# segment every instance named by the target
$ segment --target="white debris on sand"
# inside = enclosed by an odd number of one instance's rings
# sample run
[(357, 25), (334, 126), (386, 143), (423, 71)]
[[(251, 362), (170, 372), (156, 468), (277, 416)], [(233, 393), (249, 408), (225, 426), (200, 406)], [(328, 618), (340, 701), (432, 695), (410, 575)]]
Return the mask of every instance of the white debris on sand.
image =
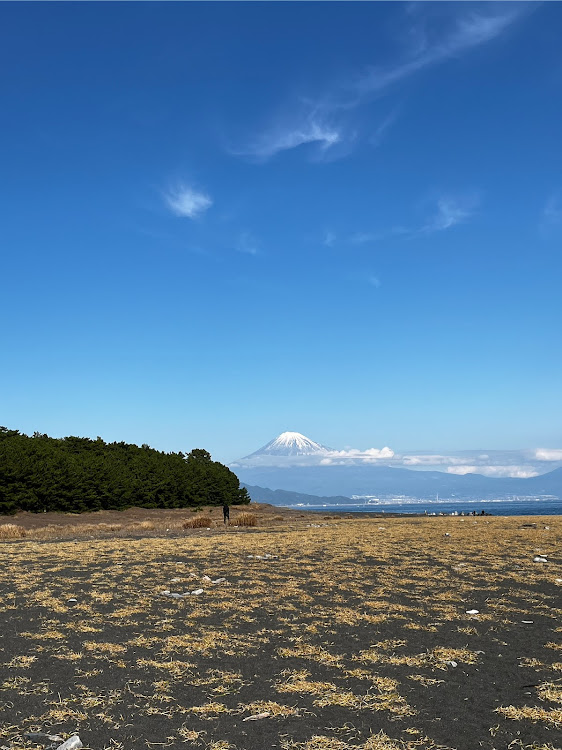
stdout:
[(269, 717), (271, 715), (270, 712), (263, 712), (261, 713), (255, 714), (250, 716), (243, 719), (243, 722), (249, 721), (253, 721), (258, 720)]

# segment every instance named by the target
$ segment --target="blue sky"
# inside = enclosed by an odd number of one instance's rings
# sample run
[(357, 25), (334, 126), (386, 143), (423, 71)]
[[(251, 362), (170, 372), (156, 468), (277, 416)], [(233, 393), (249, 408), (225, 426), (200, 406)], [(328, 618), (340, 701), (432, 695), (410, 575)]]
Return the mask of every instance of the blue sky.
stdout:
[(560, 142), (562, 111), (561, 3), (326, 3), (0, 3), (0, 68), (2, 77), (0, 242), (2, 250), (2, 424), (30, 433), (75, 434), (148, 444), (167, 451), (206, 447), (218, 460), (229, 461), (248, 454), (283, 430), (296, 430), (335, 448), (435, 451), (562, 449), (561, 335), (562, 157)]

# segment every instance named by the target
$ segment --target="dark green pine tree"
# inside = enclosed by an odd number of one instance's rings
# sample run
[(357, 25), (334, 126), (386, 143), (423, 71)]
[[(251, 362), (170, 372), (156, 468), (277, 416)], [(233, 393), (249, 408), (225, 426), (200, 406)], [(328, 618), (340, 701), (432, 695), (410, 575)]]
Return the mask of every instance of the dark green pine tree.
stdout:
[(35, 512), (50, 511), (79, 512), (109, 509), (122, 509), (133, 506), (152, 508), (176, 508), (209, 505), (248, 503), (250, 498), (234, 473), (218, 462), (204, 449), (195, 449), (188, 454), (158, 452), (145, 444), (141, 447), (123, 442), (107, 444), (101, 439), (70, 437), (55, 439), (36, 432), (32, 437), (0, 426), (0, 514), (12, 514), (20, 510)]

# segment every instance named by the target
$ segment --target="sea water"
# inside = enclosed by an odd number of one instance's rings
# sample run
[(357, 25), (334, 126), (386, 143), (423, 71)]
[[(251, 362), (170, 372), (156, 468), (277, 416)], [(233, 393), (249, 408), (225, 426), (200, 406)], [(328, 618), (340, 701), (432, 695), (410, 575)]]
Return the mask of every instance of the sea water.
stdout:
[(470, 514), (474, 511), (479, 515), (483, 512), (499, 516), (562, 515), (562, 500), (556, 497), (548, 496), (544, 497), (525, 497), (490, 499), (481, 500), (477, 499), (463, 500), (440, 499), (424, 500), (413, 498), (402, 498), (380, 499), (376, 502), (366, 502), (346, 505), (314, 504), (302, 504), (287, 506), (292, 508), (329, 513), (378, 513), (382, 512), (408, 514)]

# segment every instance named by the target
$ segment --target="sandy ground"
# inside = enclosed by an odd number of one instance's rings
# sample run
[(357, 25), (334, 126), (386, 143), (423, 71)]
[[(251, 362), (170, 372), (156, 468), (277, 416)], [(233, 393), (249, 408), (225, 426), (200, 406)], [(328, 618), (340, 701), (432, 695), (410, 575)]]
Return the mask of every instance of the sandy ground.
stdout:
[[(32, 746), (23, 735), (36, 730), (69, 735), (77, 731), (89, 748), (207, 748), (211, 750), (413, 750), (421, 748), (554, 750), (562, 745), (562, 657), (561, 652), (562, 518), (468, 517), (334, 518), (258, 506), (256, 528), (221, 528), (220, 509), (210, 530), (181, 530), (180, 514), (189, 519), (190, 511), (172, 511), (165, 519), (150, 511), (127, 511), (113, 516), (94, 514), (103, 525), (96, 537), (91, 518), (71, 516), (55, 536), (45, 535), (26, 514), (5, 521), (25, 525), (30, 537), (0, 543), (0, 745), (11, 750)], [(134, 533), (128, 526), (148, 521), (155, 526)], [(54, 518), (43, 519), (42, 529), (54, 526)], [(540, 553), (548, 562), (533, 562)]]

